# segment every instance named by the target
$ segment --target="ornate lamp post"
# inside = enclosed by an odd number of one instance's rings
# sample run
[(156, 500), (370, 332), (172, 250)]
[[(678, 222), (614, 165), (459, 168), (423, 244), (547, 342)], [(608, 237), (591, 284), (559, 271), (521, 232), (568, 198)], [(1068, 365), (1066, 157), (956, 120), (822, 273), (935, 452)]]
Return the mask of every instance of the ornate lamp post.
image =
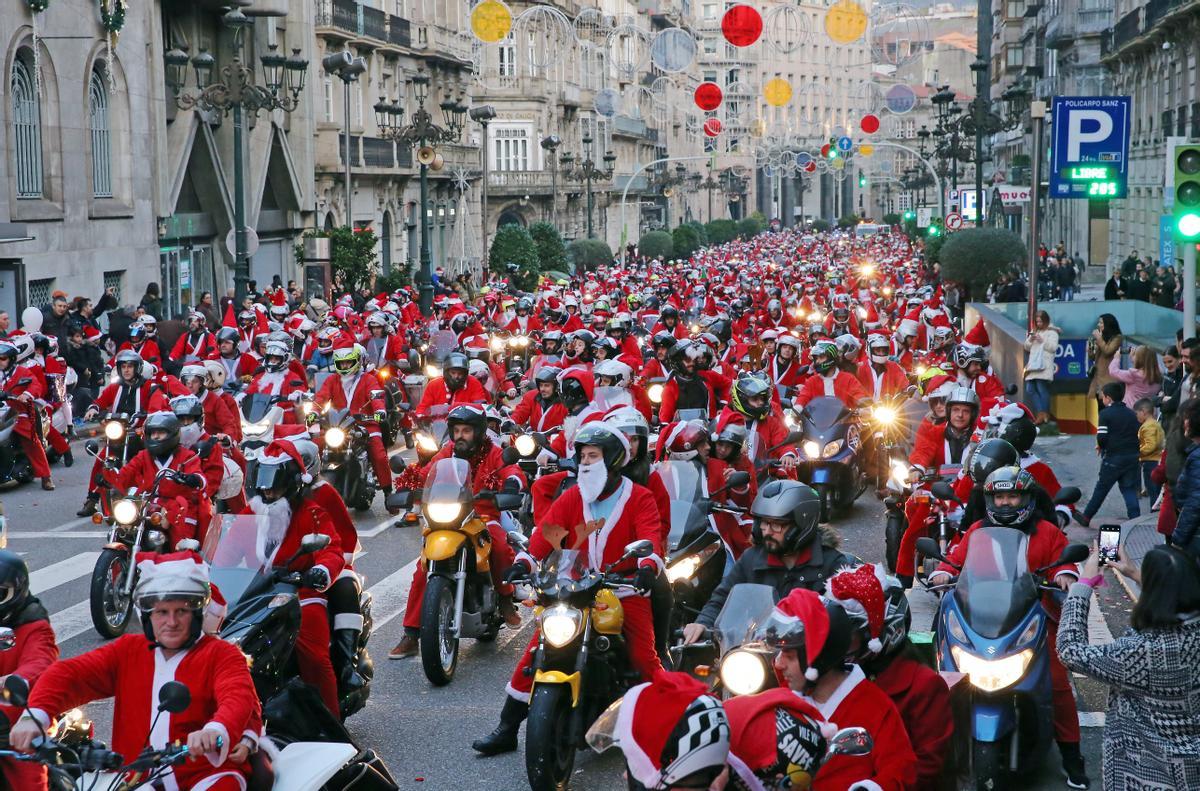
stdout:
[[(593, 238), (593, 216), (594, 198), (592, 184), (593, 180), (606, 181), (612, 178), (616, 156), (611, 150), (605, 152), (603, 156), (604, 168), (599, 168), (593, 159), (593, 138), (585, 135), (582, 139), (584, 157), (577, 167), (564, 173), (565, 177), (574, 181), (586, 181), (587, 205), (587, 238)], [(575, 159), (571, 153), (564, 153), (560, 160), (564, 167), (570, 168)]]
[[(240, 303), (246, 295), (249, 278), (249, 258), (245, 211), (244, 165), (244, 110), (255, 116), (258, 112), (280, 110), (290, 114), (297, 108), (308, 70), (308, 61), (302, 58), (297, 47), (290, 58), (280, 54), (275, 44), (259, 59), (263, 70), (264, 86), (254, 84), (254, 67), (242, 65), (240, 54), (243, 31), (254, 22), (236, 8), (222, 15), (222, 24), (232, 31), (232, 61), (220, 69), (221, 82), (210, 81), (217, 61), (206, 49), (189, 58), (187, 50), (177, 47), (164, 54), (166, 78), (179, 108), (185, 110), (198, 108), (206, 112), (219, 112), (233, 115), (234, 145), (235, 238), (234, 275), (236, 300)], [(195, 73), (195, 93), (183, 93), (189, 64)]]
[(418, 280), (420, 308), (425, 315), (429, 315), (432, 307), (431, 243), (429, 221), (428, 170), (433, 158), (422, 157), (419, 149), (441, 142), (452, 142), (458, 139), (465, 125), (468, 108), (461, 92), (456, 101), (447, 91), (446, 98), (439, 104), (445, 126), (438, 126), (425, 106), (430, 84), (429, 75), (421, 68), (410, 80), (419, 106), (408, 125), (402, 125), (404, 111), (398, 102), (381, 102), (375, 106), (381, 137), (398, 141), (417, 149), (420, 169), (421, 237)]

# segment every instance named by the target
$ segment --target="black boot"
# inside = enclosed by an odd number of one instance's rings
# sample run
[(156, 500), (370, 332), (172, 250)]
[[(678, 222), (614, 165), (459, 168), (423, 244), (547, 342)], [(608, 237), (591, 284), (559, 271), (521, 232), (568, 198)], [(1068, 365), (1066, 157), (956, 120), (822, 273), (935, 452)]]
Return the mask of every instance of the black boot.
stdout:
[(333, 632), (331, 644), (331, 659), (338, 681), (339, 691), (343, 694), (361, 689), (365, 685), (365, 681), (358, 672), (356, 657), (357, 645), (360, 633), (356, 630), (348, 629), (340, 629)]
[(77, 513), (77, 517), (87, 517), (96, 514), (98, 502), (98, 496), (88, 495), (81, 509)]
[(472, 745), (473, 749), (485, 756), (492, 756), (507, 752), (515, 751), (518, 747), (517, 738), (520, 726), (528, 715), (529, 705), (507, 695), (498, 726), (489, 734), (483, 738), (475, 741)]
[(1086, 773), (1084, 759), (1081, 753), (1079, 743), (1057, 742), (1062, 758), (1062, 763), (1068, 787), (1075, 789), (1087, 789), (1090, 785), (1090, 781)]
[(73, 454), (71, 449), (68, 449), (62, 456), (62, 460), (65, 467), (71, 467), (74, 462)]

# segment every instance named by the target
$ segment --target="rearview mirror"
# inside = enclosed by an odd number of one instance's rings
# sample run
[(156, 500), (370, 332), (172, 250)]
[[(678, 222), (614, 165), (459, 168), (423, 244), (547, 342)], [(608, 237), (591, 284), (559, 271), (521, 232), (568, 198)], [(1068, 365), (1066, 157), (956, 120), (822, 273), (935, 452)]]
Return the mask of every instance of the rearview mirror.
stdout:
[(518, 493), (498, 493), (495, 497), (495, 502), (496, 506), (499, 511), (516, 511), (521, 507), (522, 499), (522, 495)]
[(384, 390), (380, 389), (370, 390), (369, 396), (372, 400), (376, 400), (384, 398), (386, 394)]
[(311, 533), (306, 535), (302, 538), (300, 548), (301, 554), (312, 554), (325, 548), (329, 545), (331, 540), (328, 535), (319, 533)]
[(747, 471), (735, 471), (726, 478), (726, 488), (739, 488), (749, 484), (751, 476)]
[(386, 497), (385, 504), (388, 509), (398, 509), (402, 510), (410, 508), (412, 503), (412, 495), (411, 491), (402, 490), (394, 492)]
[(827, 750), (827, 756), (843, 755), (848, 756), (862, 756), (870, 753), (873, 748), (873, 739), (866, 729), (862, 727), (849, 727), (838, 730), (829, 740)]
[(89, 440), (84, 444), (84, 449), (87, 454), (97, 458), (100, 451), (99, 443), (95, 440)]
[(502, 460), (505, 465), (511, 465), (516, 463), (522, 458), (520, 451), (515, 447), (511, 445), (506, 447), (502, 451)]
[(15, 632), (10, 627), (0, 627), (0, 652), (7, 651), (11, 649), (15, 646), (16, 640)]
[(931, 537), (925, 536), (917, 539), (916, 546), (918, 552), (927, 557), (941, 561), (945, 561), (945, 557), (942, 553), (937, 541)]
[(932, 483), (930, 489), (933, 495), (939, 499), (954, 502), (960, 502), (951, 484), (943, 480), (939, 480)]
[(1086, 560), (1090, 553), (1090, 549), (1086, 544), (1080, 543), (1072, 543), (1064, 548), (1056, 565), (1072, 563), (1080, 563)]
[(1054, 504), (1059, 505), (1070, 505), (1078, 502), (1082, 496), (1082, 492), (1078, 487), (1068, 486), (1060, 489), (1053, 499)]
[(624, 556), (640, 559), (648, 557), (654, 553), (654, 546), (651, 541), (643, 539), (632, 542), (624, 548)]
[(158, 711), (173, 714), (181, 713), (187, 709), (191, 702), (190, 691), (186, 685), (177, 681), (167, 681), (160, 689), (158, 697)]
[(528, 538), (516, 531), (507, 532), (507, 540), (510, 546), (515, 550), (519, 552), (527, 551), (529, 543)]
[(389, 460), (389, 465), (393, 473), (401, 473), (408, 467), (408, 462), (402, 457), (400, 453), (391, 456)]
[(21, 708), (26, 707), (30, 688), (27, 681), (23, 678), (14, 674), (6, 677), (3, 684), (4, 696), (11, 705)]

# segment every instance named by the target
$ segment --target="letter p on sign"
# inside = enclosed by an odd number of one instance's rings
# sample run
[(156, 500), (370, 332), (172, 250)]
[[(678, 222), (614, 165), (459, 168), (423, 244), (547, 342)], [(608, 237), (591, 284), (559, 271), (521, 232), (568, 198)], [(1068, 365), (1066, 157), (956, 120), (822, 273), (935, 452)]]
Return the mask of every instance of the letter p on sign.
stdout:
[[(1107, 113), (1095, 110), (1073, 109), (1068, 113), (1068, 143), (1066, 160), (1073, 162), (1080, 161), (1080, 144), (1102, 142), (1109, 138), (1113, 130), (1113, 122), (1111, 116)], [(1084, 131), (1085, 122), (1094, 122), (1095, 128), (1088, 131)], [(1089, 128), (1094, 124), (1088, 123)]]

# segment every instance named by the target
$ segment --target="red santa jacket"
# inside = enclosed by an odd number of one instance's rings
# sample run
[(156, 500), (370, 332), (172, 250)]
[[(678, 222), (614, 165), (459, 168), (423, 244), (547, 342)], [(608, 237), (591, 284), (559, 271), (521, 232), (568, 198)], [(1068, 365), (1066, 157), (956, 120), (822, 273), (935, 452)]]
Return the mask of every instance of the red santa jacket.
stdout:
[[(307, 389), (307, 383), (304, 375), (298, 375), (288, 367), (277, 372), (263, 371), (255, 375), (248, 387), (243, 391), (245, 395), (261, 394), (282, 396), (288, 398), (297, 393), (304, 393)], [(338, 377), (332, 376), (327, 378), (326, 382)]]
[(878, 373), (873, 364), (863, 364), (858, 366), (858, 377), (869, 397), (874, 399), (887, 398), (905, 390), (909, 385), (907, 376), (902, 368), (896, 363), (890, 360), (885, 363), (882, 374)]
[(514, 422), (521, 426), (529, 426), (530, 430), (537, 432), (547, 432), (556, 430), (560, 428), (567, 413), (565, 407), (560, 400), (556, 400), (545, 409), (535, 389), (526, 392), (518, 403), (513, 409), (511, 416)]
[(729, 423), (746, 425), (749, 433), (742, 456), (752, 463), (755, 458), (772, 459), (780, 459), (789, 454), (798, 455), (795, 447), (785, 442), (790, 432), (785, 421), (775, 409), (762, 420), (748, 422), (744, 415), (727, 406), (722, 411), (718, 418), (715, 431), (719, 434)]
[(644, 382), (653, 379), (664, 379), (668, 377), (669, 373), (664, 367), (661, 361), (656, 357), (652, 357), (644, 363), (640, 372), (640, 376)]
[(174, 362), (183, 363), (192, 360), (198, 360), (215, 359), (219, 354), (215, 336), (212, 332), (204, 330), (197, 334), (185, 333), (179, 337), (171, 351), (171, 358)]
[[(12, 648), (0, 654), (0, 675), (17, 675), (26, 680), (33, 687), (47, 668), (60, 658), (55, 634), (49, 620), (39, 619), (20, 624), (14, 630), (16, 642)], [(23, 709), (9, 705), (0, 705), (0, 710), (8, 719), (10, 725), (15, 723), (22, 713)]]
[(320, 508), (327, 514), (336, 533), (342, 549), (344, 566), (348, 569), (352, 567), (355, 553), (358, 546), (358, 536), (356, 527), (343, 499), (332, 485), (323, 480), (315, 482), (311, 488), (305, 502), (313, 504)]
[(210, 391), (215, 393), (225, 405), (227, 409), (234, 418), (232, 426), (233, 431), (229, 433), (230, 438), (236, 442), (240, 443), (242, 439), (241, 420), (241, 411), (238, 403), (234, 396), (230, 393), (222, 391)]
[(907, 656), (900, 655), (871, 680), (891, 699), (906, 727), (911, 745), (917, 759), (917, 781), (915, 789), (933, 789), (939, 787), (940, 777), (954, 727), (954, 720), (951, 712), (950, 691), (942, 677), (934, 670)]
[(524, 317), (518, 315), (513, 318), (505, 325), (504, 329), (511, 333), (528, 334), (541, 331), (543, 327), (541, 320), (536, 316), (532, 315)]
[[(240, 528), (238, 533), (230, 533), (222, 540), (218, 554), (213, 561), (214, 565), (234, 566), (247, 561), (252, 567), (255, 563), (283, 567), (284, 560), (293, 559), (285, 568), (292, 572), (303, 572), (315, 567), (325, 571), (331, 581), (337, 579), (344, 568), (343, 550), (332, 520), (326, 511), (312, 502), (305, 499), (295, 507), (285, 535), (273, 552), (266, 552), (267, 534), (252, 527), (253, 523), (235, 522), (235, 528)], [(297, 555), (303, 537), (311, 533), (326, 535), (331, 540), (325, 548), (315, 553)], [(302, 588), (298, 593), (302, 606), (324, 601), (322, 593), (310, 588)], [(252, 509), (248, 508), (242, 513), (253, 514)]]
[(838, 370), (832, 378), (819, 375), (810, 376), (803, 384), (793, 397), (793, 403), (798, 406), (807, 405), (812, 399), (820, 397), (835, 397), (842, 401), (848, 408), (855, 408), (861, 400), (870, 398), (869, 394), (857, 377), (852, 374)]
[[(708, 370), (697, 371), (698, 378), (702, 380), (708, 391), (708, 413), (710, 417), (716, 414), (721, 403), (728, 400), (731, 379), (717, 372)], [(673, 373), (664, 387), (659, 412), (660, 422), (665, 423), (674, 420), (676, 409), (680, 394), (679, 385), (676, 377)]]
[(230, 411), (228, 404), (218, 395), (211, 391), (203, 390), (199, 397), (204, 409), (204, 429), (210, 434), (225, 434), (231, 437), (240, 432), (240, 413)]
[[(135, 346), (129, 341), (124, 342), (118, 349), (116, 353), (126, 350), (132, 350), (138, 353), (141, 357), (143, 361), (150, 363), (161, 369), (162, 367), (162, 353), (156, 339), (146, 339), (139, 345)], [(111, 368), (116, 358), (115, 356), (109, 362)]]
[(652, 327), (650, 335), (653, 336), (662, 331), (669, 331), (674, 335), (676, 339), (683, 339), (687, 338), (689, 333), (687, 328), (682, 321), (676, 321), (674, 328), (669, 328), (660, 320)]
[(961, 456), (957, 458), (951, 457), (951, 450), (945, 435), (948, 422), (935, 423), (925, 417), (919, 425), (914, 442), (913, 449), (909, 457), (910, 464), (925, 471), (934, 470), (945, 465), (960, 465), (965, 463), (968, 443), (964, 443)]
[[(131, 412), (148, 414), (153, 412), (169, 410), (169, 403), (167, 397), (161, 387), (151, 382), (143, 382), (137, 388), (133, 395)], [(123, 389), (129, 386), (122, 383), (116, 383), (105, 386), (96, 399), (94, 404), (104, 412), (113, 413), (119, 408), (123, 394)]]
[(834, 756), (821, 766), (813, 782), (813, 791), (844, 791), (859, 782), (868, 781), (874, 784), (871, 788), (881, 791), (901, 791), (916, 789), (917, 761), (904, 724), (896, 707), (885, 692), (868, 680), (859, 666), (853, 665), (849, 674), (823, 704), (802, 695), (804, 700), (815, 706), (827, 720), (842, 728), (859, 726), (865, 728), (874, 740), (874, 748), (864, 756)]
[[(208, 434), (204, 432), (193, 449), (196, 453), (201, 469), (200, 471), (205, 480), (204, 496), (211, 500), (215, 499), (226, 470), (224, 462), (225, 449)], [(244, 470), (244, 456), (240, 465)]]
[[(321, 404), (330, 403), (334, 409), (346, 409), (349, 405), (350, 413), (372, 415), (377, 412), (385, 410), (385, 404), (383, 398), (372, 398), (371, 393), (383, 388), (375, 372), (364, 371), (349, 382), (345, 382), (346, 377), (335, 375), (327, 378), (315, 396), (316, 402)], [(346, 393), (346, 387), (351, 389), (350, 393)]]
[(231, 382), (253, 376), (259, 365), (259, 360), (250, 353), (239, 353), (236, 357), (228, 358), (219, 355), (213, 358), (221, 362), (225, 369), (227, 380)]
[(996, 402), (1005, 398), (1005, 387), (994, 374), (989, 372), (981, 373), (971, 381), (960, 373), (958, 379), (958, 383), (972, 388), (980, 399), (980, 409), (978, 414), (987, 415)]
[(569, 488), (542, 515), (530, 538), (529, 553), (534, 559), (543, 559), (555, 548), (579, 549), (591, 568), (605, 568), (620, 558), (626, 545), (636, 540), (650, 540), (656, 548), (653, 555), (636, 561), (627, 560), (612, 569), (615, 573), (630, 574), (636, 567), (653, 566), (663, 569), (663, 550), (661, 542), (661, 523), (654, 495), (649, 489), (624, 478), (611, 496), (613, 507), (598, 530), (589, 534), (586, 525), (592, 518), (592, 509), (583, 500), (578, 487)]
[(417, 417), (428, 417), (432, 408), (436, 406), (450, 407), (462, 404), (472, 404), (483, 405), (488, 402), (489, 396), (485, 388), (478, 380), (471, 376), (467, 376), (465, 384), (456, 391), (450, 392), (446, 387), (444, 377), (437, 377), (430, 380), (426, 386), (421, 401), (412, 414)]
[[(166, 660), (160, 647), (150, 650), (146, 636), (130, 633), (77, 657), (55, 663), (40, 677), (29, 698), (30, 709), (44, 724), (68, 709), (101, 699), (114, 697), (112, 749), (127, 757), (138, 755), (146, 743), (159, 750), (174, 742), (184, 742), (192, 731), (206, 729), (219, 733), (224, 741), (220, 753), (181, 763), (172, 770), (179, 788), (191, 788), (208, 776), (228, 772), (249, 776), (249, 764), (233, 764), (225, 761), (229, 750), (262, 714), (245, 656), (236, 646), (203, 633), (194, 645)], [(179, 714), (162, 713), (152, 732), (159, 690), (169, 681), (179, 681), (187, 685), (192, 703)]]
[(566, 334), (583, 328), (583, 323), (579, 316), (575, 314), (570, 314), (565, 322), (560, 323), (551, 321), (546, 323), (545, 327), (546, 331), (558, 331)]
[[(1027, 549), (1027, 564), (1030, 569), (1036, 569), (1048, 566), (1056, 561), (1069, 542), (1062, 530), (1056, 525), (1044, 520), (1039, 520), (1028, 540)], [(965, 561), (968, 547), (972, 533), (984, 526), (984, 520), (979, 520), (969, 528), (958, 543), (952, 547), (945, 562), (940, 563), (937, 570), (956, 575)], [(1050, 568), (1044, 576), (1051, 581), (1061, 573), (1078, 577), (1078, 566), (1069, 563)]]
[[(385, 342), (377, 347), (379, 350), (377, 354), (371, 355), (369, 343), (363, 344), (367, 349), (366, 359), (375, 367), (379, 368), (391, 363), (406, 359), (406, 339), (399, 332), (385, 337)], [(304, 359), (311, 357), (311, 350)]]
[[(159, 483), (157, 498), (166, 511), (165, 525), (169, 528), (170, 547), (185, 538), (202, 539), (212, 514), (212, 503), (201, 489), (196, 489), (165, 479)], [(107, 470), (103, 472), (107, 480), (123, 492), (132, 488), (141, 493), (148, 493), (154, 485), (155, 478), (160, 469), (170, 469), (176, 472), (188, 474), (205, 474), (200, 459), (195, 452), (180, 446), (161, 467), (147, 450), (140, 451), (118, 471)]]

